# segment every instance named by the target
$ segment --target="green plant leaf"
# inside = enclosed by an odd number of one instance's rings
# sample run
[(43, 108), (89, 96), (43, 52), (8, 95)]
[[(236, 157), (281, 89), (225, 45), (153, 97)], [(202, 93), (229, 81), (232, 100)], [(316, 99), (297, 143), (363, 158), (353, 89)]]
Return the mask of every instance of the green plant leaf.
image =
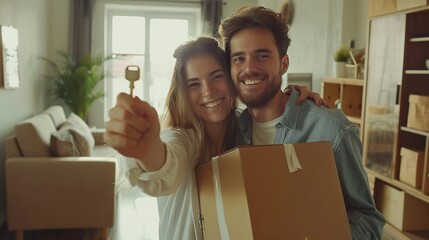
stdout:
[(349, 49), (347, 47), (343, 46), (342, 46), (336, 50), (334, 54), (334, 60), (338, 62), (347, 62), (347, 61), (349, 57)]
[(103, 80), (105, 75), (102, 68), (104, 63), (108, 60), (113, 59), (113, 56), (104, 57), (99, 54), (91, 55), (89, 54), (85, 55), (79, 65), (77, 63), (68, 53), (63, 52), (59, 52), (60, 58), (57, 62), (44, 57), (39, 58), (47, 62), (49, 67), (53, 69), (52, 75), (46, 75), (42, 77), (53, 84), (53, 88), (49, 90), (56, 98), (71, 109), (71, 111), (78, 115), (83, 119), (86, 120), (89, 108), (94, 101), (104, 96), (104, 90), (93, 92), (98, 83)]

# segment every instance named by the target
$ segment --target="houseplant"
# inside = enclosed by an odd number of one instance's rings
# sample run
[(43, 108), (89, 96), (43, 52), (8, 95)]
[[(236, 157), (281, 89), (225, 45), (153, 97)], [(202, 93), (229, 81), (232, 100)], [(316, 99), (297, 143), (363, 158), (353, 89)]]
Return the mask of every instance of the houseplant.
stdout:
[(50, 91), (56, 99), (61, 101), (61, 103), (67, 106), (71, 111), (79, 116), (86, 121), (89, 109), (89, 108), (94, 101), (104, 96), (104, 90), (95, 90), (96, 85), (101, 81), (102, 81), (105, 75), (102, 66), (104, 62), (112, 58), (112, 56), (104, 57), (100, 55), (93, 55), (88, 54), (83, 57), (82, 61), (78, 63), (68, 54), (64, 52), (59, 52), (60, 57), (60, 61), (54, 61), (47, 58), (41, 58), (46, 61), (47, 61), (54, 72), (53, 74), (45, 77), (52, 85)]
[(347, 47), (343, 46), (341, 46), (335, 51), (334, 56), (334, 71), (335, 77), (345, 77), (346, 75), (346, 64), (349, 57), (349, 50)]

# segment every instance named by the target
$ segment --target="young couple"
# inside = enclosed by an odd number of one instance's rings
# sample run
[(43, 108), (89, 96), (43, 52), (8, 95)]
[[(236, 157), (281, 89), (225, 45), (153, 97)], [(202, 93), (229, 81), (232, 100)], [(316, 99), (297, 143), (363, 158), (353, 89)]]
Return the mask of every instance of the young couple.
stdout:
[[(128, 177), (132, 185), (136, 185), (149, 195), (157, 196), (160, 219), (160, 239), (202, 239), (202, 233), (198, 223), (199, 212), (194, 173), (194, 167), (233, 147), (243, 144), (277, 144), (322, 141), (330, 141), (334, 155), (353, 239), (381, 239), (384, 218), (376, 209), (368, 187), (367, 178), (361, 163), (361, 144), (357, 126), (350, 122), (340, 110), (320, 107), (308, 100), (298, 104), (298, 92), (293, 89), (290, 94), (285, 94), (281, 88), (282, 75), (287, 71), (289, 62), (287, 51), (289, 45), (288, 28), (277, 13), (262, 7), (240, 9), (235, 15), (222, 21), (219, 32), (223, 39), (226, 55), (214, 39), (202, 37), (178, 47), (174, 54), (176, 61), (173, 77), (167, 98), (167, 123), (169, 128), (161, 130), (157, 112), (147, 103), (123, 93), (118, 95), (117, 105), (109, 112), (111, 119), (106, 125), (105, 141), (127, 157)], [(236, 112), (236, 94), (247, 107), (241, 114)], [(315, 102), (322, 101), (315, 94)]]

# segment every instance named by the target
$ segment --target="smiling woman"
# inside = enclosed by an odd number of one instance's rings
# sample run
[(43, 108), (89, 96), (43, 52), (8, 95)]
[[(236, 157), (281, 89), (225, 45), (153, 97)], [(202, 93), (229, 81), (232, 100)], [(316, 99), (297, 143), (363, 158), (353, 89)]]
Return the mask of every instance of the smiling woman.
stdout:
[[(174, 66), (173, 53), (176, 47), (190, 38), (199, 35), (201, 31), (201, 1), (177, 1), (173, 2), (157, 1), (127, 1), (127, 5), (122, 1), (111, 0), (107, 1), (95, 1), (94, 25), (93, 30), (94, 45), (106, 50), (105, 54), (113, 54), (117, 56), (115, 60), (110, 62), (107, 68), (111, 70), (110, 78), (106, 80), (104, 85), (106, 94), (104, 103), (97, 103), (99, 107), (91, 113), (98, 119), (96, 125), (104, 126), (105, 122), (109, 119), (108, 112), (117, 102), (116, 96), (121, 92), (129, 93), (129, 82), (125, 80), (125, 68), (129, 65), (137, 65), (140, 69), (140, 80), (135, 82), (134, 92), (135, 96), (149, 103), (160, 113), (164, 112), (165, 100), (170, 83)], [(154, 240), (158, 239), (158, 215), (156, 198), (151, 197), (143, 193), (138, 189), (132, 191), (121, 185), (119, 191), (119, 197), (115, 226), (111, 233), (111, 239), (149, 239)]]
[(108, 112), (111, 119), (106, 124), (105, 140), (107, 144), (113, 147), (126, 157), (127, 177), (132, 186), (136, 186), (147, 194), (157, 197), (159, 216), (159, 239), (202, 239), (202, 233), (199, 223), (199, 208), (194, 169), (199, 164), (207, 161), (241, 142), (241, 134), (238, 130), (237, 126), (235, 97), (227, 66), (225, 53), (214, 38), (201, 37), (195, 40), (191, 40), (180, 46), (174, 51), (175, 62), (174, 72), (168, 92), (167, 99), (166, 128), (161, 131), (160, 122), (155, 109), (146, 102), (123, 93), (118, 96), (117, 104)]

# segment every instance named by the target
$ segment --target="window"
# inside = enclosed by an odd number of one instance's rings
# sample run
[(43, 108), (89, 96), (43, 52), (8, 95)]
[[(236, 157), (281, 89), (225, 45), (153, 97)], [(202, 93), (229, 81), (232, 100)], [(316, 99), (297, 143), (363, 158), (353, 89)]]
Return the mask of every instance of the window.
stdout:
[[(103, 3), (99, 0), (96, 4), (96, 17), (93, 32), (94, 40), (99, 46), (103, 46), (106, 55), (115, 54), (116, 58), (108, 63), (109, 74), (105, 81), (105, 90), (104, 115), (104, 123), (108, 118), (108, 112), (116, 103), (116, 96), (121, 92), (130, 92), (129, 83), (125, 78), (125, 70), (128, 65), (137, 65), (140, 69), (140, 80), (135, 82), (134, 95), (148, 102), (157, 109), (159, 114), (164, 113), (165, 99), (170, 83), (175, 60), (173, 54), (175, 48), (190, 38), (199, 35), (201, 26), (200, 20), (201, 8), (200, 1), (194, 4), (190, 3), (155, 3), (151, 5), (147, 2), (129, 5), (123, 4)], [(156, 199), (145, 194), (137, 188), (131, 188), (126, 181), (118, 184), (118, 201), (115, 224), (110, 234), (110, 239), (147, 239), (154, 240), (158, 239), (158, 213)]]
[(107, 97), (105, 105), (105, 119), (107, 119), (108, 110), (115, 105), (117, 94), (121, 92), (129, 92), (129, 82), (125, 80), (125, 68), (129, 65), (137, 65), (140, 69), (140, 79), (135, 83), (134, 94), (141, 99), (146, 101), (156, 108), (159, 114), (164, 113), (165, 99), (170, 83), (175, 60), (173, 54), (175, 48), (190, 38), (199, 34), (200, 10), (200, 4), (175, 7), (171, 6), (123, 5), (107, 5), (106, 11), (107, 21), (106, 25), (107, 33), (107, 54), (112, 54), (116, 55), (116, 59), (111, 62), (109, 67), (111, 76), (106, 82), (106, 93)]

